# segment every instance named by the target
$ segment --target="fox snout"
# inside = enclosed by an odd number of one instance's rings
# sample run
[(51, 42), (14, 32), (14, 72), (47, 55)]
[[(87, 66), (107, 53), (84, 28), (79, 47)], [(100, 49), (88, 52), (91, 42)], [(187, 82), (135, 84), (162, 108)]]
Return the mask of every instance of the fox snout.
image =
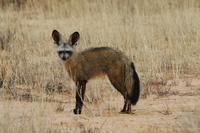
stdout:
[(71, 51), (59, 51), (57, 52), (59, 56), (62, 60), (66, 60), (71, 56), (73, 52)]

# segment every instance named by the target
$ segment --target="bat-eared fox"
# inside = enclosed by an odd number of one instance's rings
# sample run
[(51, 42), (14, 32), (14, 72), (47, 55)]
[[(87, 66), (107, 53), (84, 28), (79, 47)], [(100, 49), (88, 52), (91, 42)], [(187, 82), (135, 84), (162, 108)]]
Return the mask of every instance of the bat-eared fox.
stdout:
[(140, 82), (134, 66), (134, 63), (129, 59), (120, 51), (116, 49), (108, 47), (102, 47), (90, 48), (85, 50), (81, 52), (77, 52), (74, 48), (76, 45), (80, 37), (78, 32), (74, 32), (74, 33), (70, 35), (68, 41), (64, 41), (63, 37), (57, 30), (53, 30), (52, 35), (54, 42), (57, 46), (57, 52), (59, 56), (62, 60), (67, 71), (70, 77), (72, 78), (76, 85), (76, 103), (74, 111), (74, 114), (81, 114), (86, 86), (86, 83), (91, 79), (101, 76), (107, 75), (112, 85), (123, 95), (124, 99), (124, 104), (123, 108), (121, 112), (124, 113), (131, 113), (131, 104), (135, 106), (139, 98), (140, 92)]

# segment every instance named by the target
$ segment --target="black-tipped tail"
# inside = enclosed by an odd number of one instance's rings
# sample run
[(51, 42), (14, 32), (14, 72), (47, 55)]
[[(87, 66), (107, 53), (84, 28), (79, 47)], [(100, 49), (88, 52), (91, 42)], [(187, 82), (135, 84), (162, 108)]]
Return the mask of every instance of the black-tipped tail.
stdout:
[(135, 68), (133, 63), (131, 63), (131, 66), (133, 70), (133, 82), (134, 80), (132, 88), (132, 93), (130, 97), (130, 100), (133, 105), (137, 105), (136, 104), (139, 99), (140, 91), (140, 81), (138, 76), (135, 70)]

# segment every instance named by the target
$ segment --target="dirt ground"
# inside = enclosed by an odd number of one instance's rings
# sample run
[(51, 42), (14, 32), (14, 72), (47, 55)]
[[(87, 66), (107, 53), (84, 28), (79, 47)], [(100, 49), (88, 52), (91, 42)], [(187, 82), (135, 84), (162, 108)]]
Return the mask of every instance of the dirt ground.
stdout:
[[(75, 101), (74, 94), (66, 93), (58, 93), (54, 95), (54, 99), (59, 99), (60, 102), (55, 101), (47, 102), (45, 101), (35, 102), (8, 100), (1, 102), (0, 107), (1, 113), (0, 118), (5, 119), (4, 123), (10, 119), (15, 123), (25, 126), (31, 123), (35, 126), (45, 126), (47, 125), (60, 131), (58, 132), (105, 132), (109, 133), (136, 132), (173, 132), (199, 132), (200, 130), (199, 126), (200, 122), (200, 80), (199, 76), (194, 78), (191, 78), (189, 83), (182, 79), (178, 81), (179, 85), (172, 86), (169, 80), (168, 86), (152, 86), (149, 87), (151, 94), (145, 96), (144, 90), (142, 90), (141, 97), (136, 106), (132, 107), (132, 114), (120, 114), (119, 112), (123, 106), (123, 98), (117, 91), (113, 89), (104, 92), (102, 100), (98, 100), (95, 102), (91, 102), (91, 96), (87, 91), (86, 96), (85, 104), (81, 115), (74, 115), (72, 110), (74, 109)], [(105, 87), (110, 87), (109, 81), (103, 81)], [(88, 84), (88, 90), (91, 91), (92, 84)], [(162, 87), (162, 92), (157, 90)], [(167, 89), (163, 91), (163, 87)], [(96, 91), (92, 92), (96, 94)], [(44, 100), (46, 96), (44, 95)]]

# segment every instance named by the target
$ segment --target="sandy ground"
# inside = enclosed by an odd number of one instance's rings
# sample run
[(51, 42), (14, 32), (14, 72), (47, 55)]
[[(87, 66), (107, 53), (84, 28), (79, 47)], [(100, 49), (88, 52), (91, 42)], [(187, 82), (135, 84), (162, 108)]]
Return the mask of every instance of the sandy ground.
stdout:
[[(200, 130), (200, 86), (200, 78), (196, 77), (190, 80), (190, 84), (188, 85), (185, 80), (179, 80), (179, 84), (174, 86), (161, 86), (171, 89), (167, 91), (158, 92), (153, 90), (159, 89), (159, 86), (151, 86), (150, 88), (152, 93), (148, 95), (142, 95), (137, 105), (132, 108), (132, 114), (123, 114), (117, 113), (123, 108), (123, 98), (117, 91), (113, 89), (109, 92), (105, 92), (103, 100), (100, 100), (96, 102), (92, 102), (87, 91), (85, 104), (81, 115), (74, 115), (72, 111), (75, 105), (75, 101), (74, 94), (67, 93), (57, 94), (53, 95), (54, 99), (58, 98), (60, 102), (55, 101), (49, 102), (44, 101), (36, 102), (21, 101), (11, 100), (1, 101), (0, 106), (1, 115), (0, 116), (1, 122), (4, 118), (4, 123), (8, 122), (10, 119), (20, 125), (26, 125), (31, 123), (35, 126), (39, 125), (44, 126), (48, 125), (51, 128), (59, 129), (59, 132), (105, 132), (109, 133), (136, 132), (174, 132), (199, 132)], [(106, 86), (110, 87), (109, 83), (105, 81)], [(92, 85), (88, 85), (89, 90), (91, 89)]]

